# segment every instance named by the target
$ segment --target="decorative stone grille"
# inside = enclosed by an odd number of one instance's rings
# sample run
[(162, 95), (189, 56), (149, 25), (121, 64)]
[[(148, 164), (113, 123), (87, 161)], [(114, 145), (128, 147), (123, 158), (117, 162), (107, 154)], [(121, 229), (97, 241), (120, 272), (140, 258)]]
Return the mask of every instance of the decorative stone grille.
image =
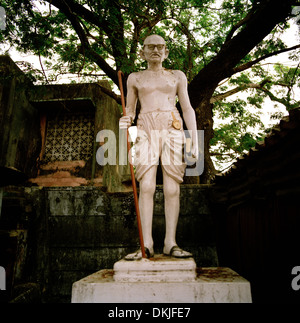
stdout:
[(64, 161), (85, 160), (86, 161), (92, 156), (94, 132), (94, 114), (88, 111), (84, 112), (80, 111), (76, 112), (71, 112), (61, 111), (55, 115), (47, 115), (47, 129), (45, 147), (45, 152), (43, 162)]

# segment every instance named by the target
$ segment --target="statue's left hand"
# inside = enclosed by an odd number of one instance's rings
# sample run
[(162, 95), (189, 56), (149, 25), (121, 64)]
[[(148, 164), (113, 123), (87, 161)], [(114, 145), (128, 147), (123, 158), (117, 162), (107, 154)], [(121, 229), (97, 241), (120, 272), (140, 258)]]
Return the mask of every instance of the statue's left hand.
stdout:
[(187, 151), (186, 151), (188, 155), (189, 156), (195, 159), (198, 159), (199, 150), (198, 147), (198, 143), (194, 141), (192, 141), (189, 137), (187, 140), (187, 147)]
[(198, 145), (198, 144), (193, 142), (192, 145), (191, 153), (192, 157), (198, 159), (199, 152)]

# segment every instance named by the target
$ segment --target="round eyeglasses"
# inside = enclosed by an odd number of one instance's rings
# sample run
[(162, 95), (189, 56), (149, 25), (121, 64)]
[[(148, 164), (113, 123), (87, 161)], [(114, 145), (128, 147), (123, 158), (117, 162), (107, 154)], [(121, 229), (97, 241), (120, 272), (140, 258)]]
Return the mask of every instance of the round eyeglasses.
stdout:
[(162, 51), (165, 47), (166, 46), (162, 44), (156, 45), (152, 44), (151, 44), (144, 45), (150, 50), (155, 50), (156, 47), (158, 51)]

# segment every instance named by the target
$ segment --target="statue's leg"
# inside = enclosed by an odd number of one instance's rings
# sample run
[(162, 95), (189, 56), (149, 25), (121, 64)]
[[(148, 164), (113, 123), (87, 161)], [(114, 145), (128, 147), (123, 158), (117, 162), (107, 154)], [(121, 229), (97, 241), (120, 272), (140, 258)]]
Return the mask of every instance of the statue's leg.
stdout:
[(156, 181), (157, 165), (152, 166), (143, 176), (139, 183), (140, 190), (139, 199), (139, 203), (140, 213), (142, 228), (144, 242), (144, 246), (148, 249), (151, 255), (154, 254), (153, 247), (152, 229), (153, 213), (153, 206), (154, 202), (153, 200), (156, 187)]
[(165, 236), (163, 254), (173, 256), (179, 258), (185, 258), (193, 256), (188, 252), (183, 250), (177, 246), (176, 239), (176, 232), (179, 214), (180, 206), (180, 184), (173, 179), (163, 170), (163, 181), (165, 204), (166, 233)]
[(163, 185), (165, 204), (165, 209), (166, 231), (164, 244), (164, 248), (163, 252), (166, 254), (169, 254), (171, 249), (176, 243), (176, 234), (177, 224), (179, 215), (180, 199), (179, 201), (180, 188), (179, 184), (173, 179), (163, 170)]

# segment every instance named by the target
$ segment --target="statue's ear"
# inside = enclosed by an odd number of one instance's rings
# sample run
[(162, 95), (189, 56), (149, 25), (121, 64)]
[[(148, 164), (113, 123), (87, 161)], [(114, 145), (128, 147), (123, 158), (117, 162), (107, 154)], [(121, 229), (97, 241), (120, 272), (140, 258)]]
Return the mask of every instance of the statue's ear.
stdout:
[(145, 60), (146, 58), (144, 54), (144, 50), (141, 50), (140, 53), (139, 53), (141, 58)]
[(169, 51), (166, 47), (165, 52), (165, 60), (167, 58), (169, 54)]

